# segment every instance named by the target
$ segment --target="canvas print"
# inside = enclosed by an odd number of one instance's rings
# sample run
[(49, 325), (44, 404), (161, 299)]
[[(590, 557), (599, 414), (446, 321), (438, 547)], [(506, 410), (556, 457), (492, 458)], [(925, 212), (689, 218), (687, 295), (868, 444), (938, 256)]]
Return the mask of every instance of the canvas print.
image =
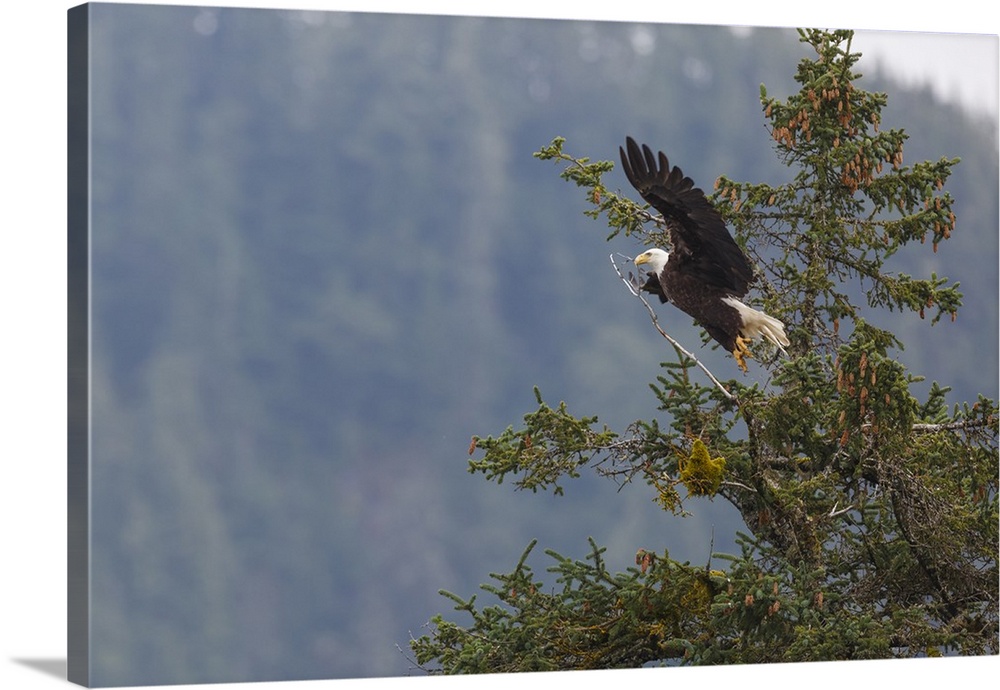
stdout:
[(69, 336), (70, 680), (93, 687), (985, 655), (997, 654), (997, 134), (995, 122), (880, 74), (846, 31), (91, 3), (69, 10), (70, 108)]

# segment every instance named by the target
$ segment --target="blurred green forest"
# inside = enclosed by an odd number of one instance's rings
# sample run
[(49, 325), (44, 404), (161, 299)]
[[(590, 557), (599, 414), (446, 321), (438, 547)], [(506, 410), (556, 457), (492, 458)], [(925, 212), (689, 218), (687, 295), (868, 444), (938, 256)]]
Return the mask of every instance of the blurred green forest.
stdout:
[[(589, 535), (606, 547), (609, 568), (624, 569), (642, 547), (701, 562), (734, 542), (735, 512), (705, 500), (683, 524), (628, 488), (582, 477), (559, 498), (500, 490), (465, 472), (470, 437), (500, 432), (533, 405), (532, 385), (576, 414), (597, 414), (612, 427), (649, 417), (655, 399), (647, 387), (671, 353), (609, 265), (609, 252), (638, 253), (628, 239), (605, 243), (605, 229), (584, 216), (582, 194), (531, 154), (560, 134), (577, 154), (614, 160), (626, 133), (663, 150), (706, 190), (722, 172), (734, 179), (780, 182), (791, 176), (774, 155), (758, 101), (762, 81), (776, 98), (795, 91), (794, 66), (807, 53), (793, 30), (664, 25), (94, 4), (90, 6), (92, 192), (92, 682), (98, 686), (400, 675), (415, 671), (403, 650), (433, 614), (449, 608), (438, 589), (472, 594), (491, 572), (504, 571), (532, 538), (569, 556), (585, 552)], [(937, 251), (894, 256), (898, 271), (960, 280), (966, 303), (956, 322), (936, 324), (884, 312), (864, 317), (900, 335), (910, 369), (952, 387), (952, 402), (997, 395), (997, 134), (995, 122), (978, 120), (920, 90), (904, 90), (872, 74), (861, 85), (890, 93), (882, 125), (907, 130), (906, 161), (962, 157), (948, 187), (956, 200), (957, 230)], [(677, 310), (664, 309), (664, 324), (691, 349), (699, 346), (698, 331)], [(707, 349), (697, 350), (720, 369), (732, 364)], [(767, 371), (753, 363), (748, 377), (766, 381)]]

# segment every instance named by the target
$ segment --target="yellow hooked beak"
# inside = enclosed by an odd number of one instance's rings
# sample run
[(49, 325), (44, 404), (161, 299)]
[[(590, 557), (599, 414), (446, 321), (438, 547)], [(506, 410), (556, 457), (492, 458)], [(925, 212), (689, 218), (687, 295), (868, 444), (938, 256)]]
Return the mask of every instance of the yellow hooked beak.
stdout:
[(635, 265), (640, 265), (646, 263), (650, 260), (650, 256), (648, 252), (638, 255), (634, 260)]

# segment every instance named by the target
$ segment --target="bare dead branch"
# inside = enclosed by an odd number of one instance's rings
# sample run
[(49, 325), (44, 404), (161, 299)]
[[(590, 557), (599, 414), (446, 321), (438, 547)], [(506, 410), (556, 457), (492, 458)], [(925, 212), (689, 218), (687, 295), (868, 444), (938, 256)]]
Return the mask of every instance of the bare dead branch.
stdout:
[[(633, 295), (640, 299), (648, 312), (654, 326), (660, 334), (678, 350), (697, 364), (729, 401), (736, 401), (736, 396), (729, 391), (699, 359), (681, 345), (660, 326), (656, 313), (640, 291), (623, 275), (612, 253), (609, 257), (614, 268), (619, 277)], [(630, 257), (624, 257), (631, 261)]]
[(989, 419), (973, 419), (941, 424), (925, 423), (914, 424), (911, 431), (926, 433), (932, 433), (940, 431), (958, 431), (986, 427), (993, 422)]
[(857, 509), (857, 505), (851, 504), (839, 510), (837, 510), (839, 504), (835, 502), (833, 507), (827, 517), (831, 518), (835, 518), (840, 516), (851, 512)]

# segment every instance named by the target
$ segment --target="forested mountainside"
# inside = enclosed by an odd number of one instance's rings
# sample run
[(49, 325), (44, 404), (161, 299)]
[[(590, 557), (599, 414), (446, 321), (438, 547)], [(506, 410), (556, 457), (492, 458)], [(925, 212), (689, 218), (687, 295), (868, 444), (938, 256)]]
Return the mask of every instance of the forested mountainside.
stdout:
[[(692, 561), (708, 560), (704, 536), (715, 529), (715, 549), (725, 550), (737, 525), (722, 507), (706, 501), (682, 529), (646, 498), (628, 501), (628, 490), (584, 477), (558, 498), (497, 490), (465, 472), (469, 438), (501, 431), (533, 403), (532, 388), (621, 428), (656, 404), (647, 386), (670, 353), (609, 266), (609, 252), (638, 253), (626, 238), (605, 243), (606, 228), (583, 215), (584, 198), (532, 153), (560, 134), (574, 154), (613, 160), (626, 134), (663, 150), (706, 190), (723, 173), (734, 179), (782, 181), (789, 173), (774, 155), (758, 102), (761, 82), (777, 97), (793, 91), (795, 63), (806, 53), (792, 30), (169, 7), (91, 5), (93, 292), (93, 671), (96, 685), (400, 675), (412, 669), (401, 648), (445, 602), (439, 588), (470, 594), (532, 539), (568, 555), (584, 552), (588, 535), (608, 546), (607, 561), (622, 569), (650, 541)], [(897, 256), (899, 272), (944, 275), (961, 282), (966, 303), (955, 322), (934, 325), (892, 314), (865, 315), (903, 335), (907, 364), (930, 379), (954, 384), (953, 402), (997, 394), (997, 135), (995, 124), (972, 119), (923, 91), (908, 91), (872, 76), (861, 83), (890, 94), (884, 125), (908, 131), (907, 161), (962, 157), (949, 188), (956, 199), (957, 231), (935, 254)], [(689, 320), (666, 310), (662, 318), (690, 348), (701, 342)]]

